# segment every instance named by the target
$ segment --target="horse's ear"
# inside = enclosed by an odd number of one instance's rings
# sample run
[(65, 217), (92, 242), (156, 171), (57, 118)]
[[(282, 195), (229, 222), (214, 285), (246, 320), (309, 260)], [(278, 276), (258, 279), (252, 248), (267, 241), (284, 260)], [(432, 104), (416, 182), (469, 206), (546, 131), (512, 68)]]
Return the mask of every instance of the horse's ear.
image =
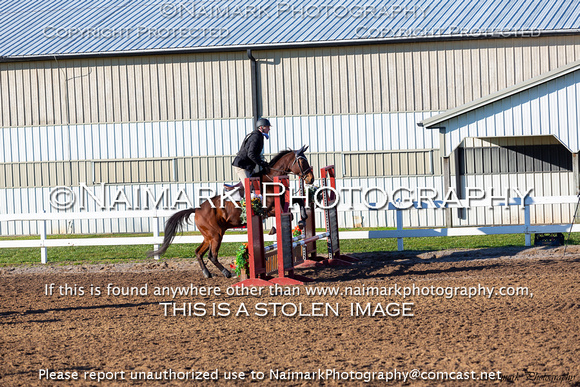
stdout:
[(304, 153), (308, 148), (309, 146), (304, 145), (304, 146), (297, 151), (296, 152), (297, 155)]

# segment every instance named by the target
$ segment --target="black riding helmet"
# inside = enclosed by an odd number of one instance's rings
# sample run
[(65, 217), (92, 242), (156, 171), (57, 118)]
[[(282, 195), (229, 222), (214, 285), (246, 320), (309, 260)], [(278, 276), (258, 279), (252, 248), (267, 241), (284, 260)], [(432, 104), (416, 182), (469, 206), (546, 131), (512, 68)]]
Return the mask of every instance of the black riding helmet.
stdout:
[(265, 118), (260, 118), (256, 123), (256, 127), (258, 128), (264, 126), (271, 126), (271, 124), (269, 120)]

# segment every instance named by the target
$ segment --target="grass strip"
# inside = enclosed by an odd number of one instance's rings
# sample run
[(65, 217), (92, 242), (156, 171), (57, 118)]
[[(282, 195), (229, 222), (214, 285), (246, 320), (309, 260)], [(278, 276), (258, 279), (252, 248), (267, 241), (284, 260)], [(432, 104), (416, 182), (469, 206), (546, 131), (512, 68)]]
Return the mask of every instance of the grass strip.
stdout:
[[(47, 251), (48, 261), (53, 262), (78, 264), (89, 263), (114, 263), (137, 262), (151, 260), (146, 255), (153, 247), (148, 245), (130, 245), (126, 246), (50, 247)], [(471, 249), (516, 246), (525, 246), (524, 234), (507, 234), (505, 235), (495, 235), (448, 237), (404, 238), (405, 251), (435, 251), (451, 249)], [(340, 244), (342, 253), (397, 251), (397, 241), (394, 237), (383, 239), (353, 240), (342, 240)], [(0, 266), (6, 266), (24, 264), (40, 264), (40, 248), (6, 248), (0, 250)], [(170, 247), (162, 259), (181, 258), (194, 258), (197, 245), (182, 244), (175, 244)], [(151, 236), (151, 234), (125, 234), (101, 235), (52, 235), (48, 239), (89, 238), (143, 236)], [(240, 243), (222, 243), (219, 253), (221, 257), (233, 257)], [(25, 240), (38, 239), (38, 236), (27, 236), (23, 237), (0, 237), (0, 240)], [(327, 253), (325, 240), (317, 243), (317, 253), (323, 255)], [(568, 244), (575, 245), (580, 244), (580, 233), (573, 233)], [(188, 233), (185, 235), (195, 235), (199, 233)]]

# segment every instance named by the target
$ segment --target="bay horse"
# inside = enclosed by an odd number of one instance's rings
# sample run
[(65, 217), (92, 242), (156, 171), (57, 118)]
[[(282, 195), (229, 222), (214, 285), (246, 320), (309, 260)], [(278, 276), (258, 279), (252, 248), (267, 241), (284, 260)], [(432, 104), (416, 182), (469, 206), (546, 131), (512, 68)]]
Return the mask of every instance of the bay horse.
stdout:
[[(203, 257), (209, 249), (209, 259), (222, 273), (225, 277), (230, 278), (232, 274), (218, 262), (217, 258), (219, 249), (226, 230), (243, 226), (241, 219), (241, 208), (236, 208), (235, 204), (229, 200), (224, 202), (223, 208), (220, 208), (221, 198), (219, 195), (204, 202), (197, 208), (191, 208), (179, 211), (170, 217), (166, 223), (163, 243), (159, 249), (148, 254), (149, 257), (164, 254), (178, 232), (182, 231), (184, 223), (186, 223), (191, 215), (195, 213), (194, 223), (203, 236), (204, 240), (196, 249), (196, 257), (205, 277), (212, 278), (211, 274), (204, 263)], [(292, 174), (303, 178), (306, 184), (312, 184), (314, 177), (312, 169), (304, 153), (309, 146), (304, 146), (298, 150), (285, 150), (275, 155), (269, 163), (270, 171), (266, 174), (261, 175), (262, 182), (273, 182), (273, 177)], [(268, 196), (266, 203), (268, 217), (274, 215), (274, 200), (273, 196)], [(273, 186), (267, 186), (266, 193), (273, 193)], [(302, 214), (305, 214), (302, 201), (294, 200), (301, 205)], [(210, 202), (213, 202), (213, 207)]]

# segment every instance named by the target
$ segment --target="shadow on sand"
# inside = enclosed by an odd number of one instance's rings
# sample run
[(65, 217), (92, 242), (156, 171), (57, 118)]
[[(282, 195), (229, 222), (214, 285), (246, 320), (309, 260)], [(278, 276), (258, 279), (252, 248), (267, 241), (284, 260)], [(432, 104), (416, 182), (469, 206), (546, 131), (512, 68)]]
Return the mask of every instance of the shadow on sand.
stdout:
[[(468, 250), (448, 251), (399, 251), (359, 253), (349, 253), (349, 255), (358, 258), (360, 262), (351, 266), (335, 266), (331, 268), (322, 268), (313, 270), (326, 270), (327, 272), (317, 278), (316, 283), (373, 279), (386, 279), (412, 275), (417, 276), (432, 274), (455, 273), (465, 272), (471, 274), (483, 270), (505, 266), (506, 263), (496, 258), (535, 258), (533, 262), (549, 265), (555, 263), (554, 258), (562, 258), (564, 247), (552, 248), (506, 247), (495, 247)], [(438, 265), (430, 270), (427, 265), (432, 263), (460, 263), (442, 268)], [(572, 261), (580, 261), (580, 258), (577, 253), (573, 255), (568, 252), (566, 259)], [(463, 266), (461, 263), (471, 263)], [(420, 269), (415, 266), (421, 265)]]

